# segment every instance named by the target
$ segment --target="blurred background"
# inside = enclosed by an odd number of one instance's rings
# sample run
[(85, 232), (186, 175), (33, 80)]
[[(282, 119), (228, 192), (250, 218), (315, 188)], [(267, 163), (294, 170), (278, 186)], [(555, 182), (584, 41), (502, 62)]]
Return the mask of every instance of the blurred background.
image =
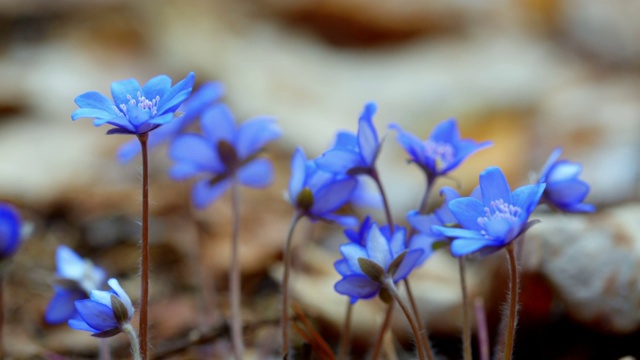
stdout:
[[(75, 96), (92, 89), (108, 95), (111, 81), (134, 77), (142, 83), (162, 72), (178, 81), (194, 70), (197, 83), (220, 80), (226, 87), (225, 99), (240, 120), (261, 114), (276, 117), (285, 135), (268, 149), (277, 170), (275, 183), (267, 191), (243, 190), (241, 248), (246, 335), (251, 357), (262, 358), (276, 349), (281, 249), (292, 210), (283, 198), (293, 148), (301, 145), (311, 158), (326, 150), (338, 129), (355, 130), (364, 102), (375, 100), (380, 108), (374, 120), (380, 134), (387, 134), (379, 167), (398, 219), (415, 206), (425, 187), (419, 170), (410, 167), (387, 124), (395, 122), (425, 139), (438, 121), (457, 117), (464, 138), (494, 141), (494, 146), (471, 157), (461, 168), (435, 185), (459, 186), (463, 193), (476, 186), (478, 173), (488, 165), (502, 166), (513, 187), (532, 182), (554, 147), (564, 147), (563, 157), (584, 164), (583, 178), (593, 186), (588, 201), (599, 206), (596, 214), (574, 216), (541, 211), (543, 223), (533, 228), (522, 248), (522, 314), (515, 354), (517, 359), (613, 359), (640, 354), (640, 215), (638, 178), (640, 174), (640, 2), (629, 0), (458, 0), (448, 1), (426, 0), (261, 0), (247, 1), (191, 0), (126, 1), (118, 0), (0, 0), (0, 198), (15, 204), (35, 229), (15, 258), (7, 274), (5, 346), (11, 359), (93, 358), (98, 342), (87, 334), (43, 323), (42, 316), (53, 291), (55, 247), (64, 243), (116, 276), (136, 301), (140, 199), (140, 158), (123, 165), (114, 160), (117, 148), (129, 138), (104, 135), (106, 128), (94, 128), (90, 120), (71, 121)], [(225, 358), (230, 345), (223, 322), (228, 310), (226, 299), (231, 210), (226, 196), (205, 211), (191, 209), (188, 184), (170, 181), (165, 147), (151, 153), (152, 344), (160, 358), (199, 358), (203, 352), (214, 358)], [(304, 224), (297, 232), (293, 297), (326, 340), (335, 346), (347, 300), (333, 292), (338, 245), (345, 240), (336, 226)], [(442, 358), (460, 359), (458, 334), (461, 322), (457, 266), (444, 251), (430, 259), (411, 281)], [(470, 263), (471, 295), (484, 300), (494, 340), (507, 282), (503, 253)], [(354, 359), (363, 357), (383, 315), (383, 307), (375, 300), (358, 304), (354, 322)], [(406, 357), (408, 329), (399, 312), (396, 317), (397, 353)], [(127, 356), (126, 337), (120, 335), (109, 340), (116, 358)], [(191, 343), (205, 333), (207, 346)]]

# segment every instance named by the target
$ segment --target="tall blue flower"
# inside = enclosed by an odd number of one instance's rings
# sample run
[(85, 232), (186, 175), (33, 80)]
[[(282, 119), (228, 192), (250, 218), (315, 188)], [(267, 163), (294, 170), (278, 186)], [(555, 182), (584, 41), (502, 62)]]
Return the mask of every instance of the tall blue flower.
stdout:
[(81, 118), (93, 118), (95, 127), (105, 124), (115, 126), (106, 133), (109, 134), (131, 134), (138, 135), (146, 133), (172, 120), (175, 112), (184, 100), (188, 98), (191, 92), (195, 77), (194, 73), (190, 73), (187, 77), (172, 87), (172, 81), (167, 75), (160, 75), (152, 78), (142, 88), (136, 79), (130, 79), (113, 82), (111, 88), (112, 100), (95, 91), (88, 92), (76, 97), (75, 102), (79, 107), (72, 115), (72, 121)]
[(360, 116), (357, 136), (349, 132), (339, 132), (333, 147), (316, 160), (318, 167), (324, 170), (337, 173), (348, 173), (349, 175), (368, 174), (372, 175), (374, 171), (374, 165), (381, 146), (376, 129), (373, 124), (373, 116), (377, 109), (376, 103), (371, 102), (366, 104)]
[(406, 278), (424, 257), (425, 249), (406, 249), (406, 229), (397, 226), (393, 235), (384, 235), (376, 223), (372, 223), (367, 233), (365, 243), (361, 245), (353, 241), (340, 246), (340, 252), (344, 256), (333, 264), (339, 274), (344, 277), (335, 284), (336, 292), (350, 297), (353, 304), (359, 299), (368, 299), (377, 295), (386, 280), (391, 280), (394, 284)]
[(411, 161), (418, 165), (427, 175), (430, 179), (444, 175), (458, 167), (467, 157), (479, 150), (492, 145), (490, 141), (479, 143), (470, 139), (461, 139), (457, 124), (455, 119), (449, 119), (438, 124), (433, 130), (429, 137), (424, 141), (412, 134), (403, 130), (398, 124), (391, 124), (390, 128), (397, 130), (397, 140), (409, 155)]
[(71, 249), (64, 245), (60, 245), (56, 250), (56, 281), (54, 285), (54, 294), (48, 305), (44, 316), (45, 322), (52, 325), (59, 324), (66, 322), (76, 314), (74, 303), (77, 300), (87, 299), (91, 290), (96, 290), (102, 287), (106, 280), (106, 272), (100, 267), (96, 266), (89, 260), (81, 257)]
[(237, 127), (235, 120), (227, 105), (218, 104), (211, 107), (202, 115), (201, 126), (204, 135), (190, 134), (183, 134), (176, 138), (170, 147), (169, 155), (176, 163), (170, 170), (171, 177), (180, 180), (203, 174), (207, 175), (195, 184), (192, 193), (192, 201), (197, 208), (204, 208), (224, 193), (231, 185), (234, 180), (246, 186), (261, 188), (270, 185), (273, 179), (273, 166), (267, 159), (258, 158), (259, 153), (266, 144), (280, 137), (281, 131), (272, 118), (258, 117), (249, 120)]
[[(181, 106), (178, 110), (184, 113), (172, 121), (164, 125), (150, 133), (147, 144), (149, 150), (171, 140), (174, 138), (192, 123), (195, 119), (199, 117), (205, 109), (219, 100), (224, 93), (224, 86), (218, 82), (207, 82), (200, 86)], [(141, 150), (140, 142), (133, 138), (118, 149), (117, 158), (121, 163), (126, 163), (132, 160)]]
[(18, 213), (13, 206), (5, 203), (0, 203), (0, 260), (2, 260), (13, 256), (19, 247), (21, 242), (21, 232), (22, 222)]
[(290, 202), (296, 209), (299, 215), (306, 216), (312, 220), (323, 220), (331, 222), (335, 222), (347, 227), (355, 227), (358, 223), (356, 217), (334, 214), (337, 210), (349, 201), (357, 185), (357, 180), (353, 177), (336, 174), (319, 169), (315, 162), (307, 159), (302, 149), (298, 148), (293, 155), (291, 163), (291, 176), (288, 188), (288, 197)]
[(521, 187), (512, 192), (502, 171), (496, 167), (489, 167), (480, 174), (479, 180), (482, 202), (470, 196), (449, 201), (449, 208), (462, 228), (454, 228), (439, 226), (432, 226), (433, 231), (453, 239), (451, 246), (451, 253), (457, 257), (477, 252), (485, 254), (496, 251), (507, 245), (520, 236), (535, 221), (528, 221), (530, 215), (536, 207), (545, 188), (544, 184), (529, 185)]
[(75, 301), (75, 307), (77, 311), (77, 316), (68, 321), (68, 325), (73, 329), (91, 332), (94, 337), (110, 337), (119, 333), (125, 325), (129, 324), (135, 310), (129, 297), (116, 279), (112, 278), (107, 282), (112, 289), (111, 291), (92, 290), (89, 299)]
[(582, 164), (571, 162), (567, 160), (558, 160), (562, 152), (562, 148), (556, 148), (552, 153), (548, 159), (542, 170), (538, 183), (546, 183), (546, 187), (542, 197), (542, 201), (559, 210), (565, 212), (594, 212), (596, 209), (594, 205), (583, 202), (588, 194), (590, 189), (589, 185), (584, 181), (578, 178), (582, 170)]

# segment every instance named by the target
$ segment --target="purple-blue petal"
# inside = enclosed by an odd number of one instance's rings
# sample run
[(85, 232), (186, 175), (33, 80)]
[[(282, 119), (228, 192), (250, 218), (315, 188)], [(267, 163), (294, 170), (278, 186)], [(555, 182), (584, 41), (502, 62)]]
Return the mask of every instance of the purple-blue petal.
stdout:
[(379, 139), (375, 127), (374, 127), (372, 118), (378, 108), (375, 103), (371, 102), (366, 104), (361, 115), (359, 120), (358, 135), (357, 135), (359, 150), (365, 165), (368, 167), (372, 167), (377, 156), (379, 145)]
[(239, 169), (237, 173), (239, 183), (240, 183), (246, 186), (257, 188), (263, 188), (269, 186), (273, 181), (273, 175), (274, 173), (273, 166), (269, 160), (265, 159), (255, 159)]
[(165, 93), (163, 98), (160, 99), (160, 103), (157, 110), (158, 114), (172, 113), (176, 111), (181, 104), (190, 96), (195, 80), (195, 74), (191, 71), (187, 77), (179, 82)]
[(158, 75), (149, 80), (143, 87), (142, 90), (144, 97), (150, 101), (153, 101), (156, 97), (160, 97), (161, 101), (166, 92), (168, 91), (171, 86), (172, 80), (166, 75)]
[(519, 188), (514, 191), (512, 195), (512, 202), (511, 204), (523, 210), (523, 211), (527, 213), (522, 215), (526, 216), (525, 221), (538, 204), (541, 197), (546, 186), (545, 184), (538, 184), (534, 185), (527, 185)]
[(216, 104), (206, 110), (202, 115), (201, 124), (202, 129), (209, 143), (216, 145), (219, 141), (224, 140), (235, 146), (236, 128), (235, 119), (230, 109), (225, 104)]
[(20, 245), (21, 239), (21, 220), (19, 214), (11, 205), (0, 203), (0, 259), (11, 256), (16, 252)]
[(511, 191), (508, 183), (501, 169), (497, 167), (489, 167), (480, 174), (479, 180), (482, 193), (482, 201), (485, 207), (491, 208), (491, 202), (501, 200), (508, 204), (512, 204), (511, 197)]
[(357, 181), (353, 178), (344, 178), (346, 179), (337, 180), (329, 183), (317, 190), (314, 194), (314, 202), (310, 211), (315, 214), (321, 214), (335, 211), (346, 203), (350, 198), (357, 185)]
[(397, 282), (407, 277), (416, 266), (420, 263), (425, 260), (428, 255), (426, 254), (424, 249), (414, 249), (407, 252), (402, 262), (398, 268), (393, 276), (393, 281)]
[(44, 316), (44, 319), (47, 324), (54, 325), (60, 324), (66, 322), (73, 317), (76, 311), (74, 302), (78, 300), (87, 299), (87, 295), (83, 291), (77, 290), (70, 290), (60, 287), (55, 289), (54, 294), (46, 308)]
[(294, 202), (296, 197), (302, 190), (305, 184), (306, 174), (306, 162), (307, 162), (305, 154), (301, 148), (297, 148), (295, 151), (291, 161), (291, 175), (288, 187), (290, 201)]
[(315, 160), (318, 167), (323, 170), (334, 173), (345, 173), (350, 169), (359, 166), (364, 166), (361, 155), (356, 151), (344, 148), (335, 148), (327, 151), (320, 157)]
[(477, 199), (470, 197), (465, 197), (452, 200), (448, 204), (449, 209), (460, 225), (464, 228), (473, 230), (477, 230), (481, 228), (477, 221), (481, 217), (485, 217), (485, 206)]
[(76, 309), (80, 317), (92, 328), (98, 331), (104, 331), (118, 328), (119, 324), (115, 318), (112, 308), (108, 306), (92, 300), (89, 299), (85, 300), (79, 300), (75, 302)]
[(138, 94), (142, 95), (142, 89), (136, 79), (129, 79), (113, 82), (111, 85), (111, 94), (116, 106), (120, 109), (120, 105), (125, 105), (129, 104), (131, 98), (137, 102), (138, 98)]
[(218, 154), (213, 145), (204, 138), (198, 135), (192, 134), (184, 134), (175, 139), (171, 145), (169, 151), (169, 156), (178, 163), (182, 163), (187, 164), (195, 168), (199, 168), (203, 171), (215, 173), (221, 173), (225, 171), (225, 167), (221, 162)]
[(361, 269), (358, 260), (360, 258), (369, 258), (367, 251), (364, 247), (359, 245), (355, 243), (347, 243), (340, 246), (340, 252), (343, 256), (348, 265), (354, 273), (364, 274)]
[(250, 119), (243, 123), (238, 130), (236, 141), (236, 150), (240, 159), (243, 159), (261, 150), (268, 143), (277, 139), (281, 136), (282, 132), (273, 119), (264, 117)]
[(485, 247), (497, 245), (485, 239), (477, 238), (455, 238), (451, 244), (451, 252), (455, 257), (459, 257), (473, 253), (478, 251)]
[(364, 275), (350, 275), (344, 277), (336, 283), (334, 287), (335, 291), (341, 294), (360, 299), (366, 299), (374, 297), (380, 289), (380, 284), (373, 281)]
[(450, 119), (443, 121), (436, 125), (429, 137), (429, 139), (436, 142), (451, 143), (455, 143), (460, 140), (460, 136), (456, 120), (454, 119)]
[(393, 259), (392, 252), (389, 241), (380, 231), (377, 225), (373, 224), (370, 229), (367, 238), (366, 244), (367, 258), (378, 264), (383, 268), (386, 269)]
[(192, 201), (195, 207), (199, 209), (204, 209), (221, 196), (226, 190), (230, 188), (232, 181), (230, 178), (225, 178), (212, 185), (210, 183), (210, 179), (204, 179), (195, 183), (191, 193)]

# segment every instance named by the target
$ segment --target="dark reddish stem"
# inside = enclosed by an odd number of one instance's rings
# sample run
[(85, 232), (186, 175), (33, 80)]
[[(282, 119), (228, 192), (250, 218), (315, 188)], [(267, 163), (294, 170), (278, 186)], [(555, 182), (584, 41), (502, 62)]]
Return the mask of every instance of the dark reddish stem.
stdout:
[(302, 214), (296, 213), (291, 222), (286, 241), (284, 251), (284, 268), (282, 284), (282, 310), (281, 314), (282, 338), (282, 356), (286, 359), (288, 355), (289, 343), (289, 314), (288, 310), (289, 304), (289, 279), (291, 263), (291, 246), (294, 230), (297, 223), (302, 218)]
[(142, 166), (143, 170), (142, 179), (142, 228), (141, 251), (141, 277), (140, 314), (139, 332), (140, 338), (140, 345), (141, 359), (148, 360), (148, 313), (149, 291), (149, 228), (148, 224), (149, 218), (149, 198), (148, 153), (147, 148), (148, 132), (137, 136), (141, 146), (142, 154)]
[(234, 177), (232, 187), (232, 203), (233, 219), (232, 242), (231, 269), (229, 275), (230, 289), (231, 323), (233, 349), (235, 358), (239, 360), (243, 359), (244, 348), (242, 326), (241, 295), (241, 279), (239, 259), (239, 222), (240, 218), (239, 207), (239, 191), (237, 181)]
[(0, 269), (0, 359), (4, 359), (4, 344), (3, 340), (4, 340), (3, 336), (4, 320), (4, 275), (2, 271), (2, 269)]

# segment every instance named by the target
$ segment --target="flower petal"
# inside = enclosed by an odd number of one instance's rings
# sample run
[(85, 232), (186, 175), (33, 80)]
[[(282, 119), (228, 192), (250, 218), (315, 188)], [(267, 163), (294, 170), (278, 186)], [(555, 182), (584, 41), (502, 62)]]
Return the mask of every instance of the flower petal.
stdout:
[(75, 120), (81, 117), (100, 118), (109, 118), (124, 115), (115, 106), (114, 102), (98, 92), (90, 91), (76, 97), (74, 101), (80, 109), (76, 110), (72, 115), (72, 120)]
[(357, 136), (360, 153), (366, 167), (372, 167), (377, 155), (379, 147), (379, 141), (376, 129), (374, 127), (372, 118), (378, 108), (375, 103), (371, 102), (365, 105), (359, 120), (358, 134)]
[(84, 259), (82, 258), (70, 248), (64, 245), (59, 245), (56, 250), (56, 255), (55, 255), (57, 270), (57, 275), (62, 278), (71, 279), (77, 281), (81, 279), (84, 274), (86, 264)]
[(349, 200), (351, 195), (357, 186), (357, 181), (352, 178), (346, 178), (341, 180), (333, 181), (319, 189), (317, 191), (314, 195), (314, 202), (310, 211), (315, 214), (321, 214), (335, 211)]
[(449, 209), (460, 225), (464, 228), (474, 230), (482, 229), (478, 223), (478, 219), (485, 216), (485, 206), (477, 199), (470, 197), (465, 197), (452, 200), (448, 204)]
[(460, 136), (456, 120), (452, 118), (441, 122), (435, 126), (430, 135), (428, 139), (437, 142), (450, 143), (453, 145), (460, 140)]
[(195, 74), (191, 71), (184, 80), (182, 80), (175, 85), (164, 94), (164, 98), (161, 98), (157, 109), (158, 115), (175, 112), (180, 105), (190, 96), (195, 80)]
[(533, 211), (538, 204), (546, 186), (543, 182), (543, 184), (528, 185), (520, 187), (513, 192), (512, 197), (512, 205), (518, 207), (526, 213), (521, 214), (524, 218), (525, 222), (528, 217)]
[(364, 275), (360, 267), (358, 260), (360, 258), (369, 258), (367, 251), (365, 248), (355, 243), (347, 243), (341, 245), (339, 249), (344, 258), (347, 262), (349, 267), (353, 272), (359, 274)]
[(291, 201), (293, 202), (302, 189), (303, 189), (306, 177), (306, 156), (301, 148), (296, 148), (293, 156), (291, 162), (291, 175), (288, 187), (289, 196)]
[(380, 285), (374, 282), (366, 276), (362, 275), (350, 275), (344, 277), (335, 284), (334, 288), (336, 292), (353, 298), (366, 299), (371, 298), (376, 295), (380, 288)]
[(360, 153), (356, 152), (357, 151), (341, 148), (334, 148), (322, 154), (322, 156), (316, 159), (315, 162), (320, 169), (334, 173), (344, 173), (352, 168), (364, 165)]
[(415, 249), (407, 252), (402, 262), (398, 268), (393, 276), (393, 281), (397, 282), (407, 277), (414, 268), (420, 263), (425, 260), (428, 256), (423, 249)]
[(107, 283), (115, 292), (127, 309), (130, 319), (133, 315), (134, 309), (131, 300), (124, 290), (120, 285), (117, 279), (111, 277)]
[(90, 327), (98, 331), (104, 331), (116, 328), (118, 328), (118, 323), (115, 318), (112, 308), (101, 303), (88, 299), (86, 300), (79, 300), (75, 302), (76, 309), (79, 315), (86, 323)]
[(223, 194), (226, 190), (230, 188), (232, 179), (228, 178), (225, 178), (213, 185), (210, 185), (210, 179), (206, 179), (196, 182), (192, 190), (191, 196), (194, 206), (199, 209), (204, 209)]
[(539, 182), (546, 182), (548, 177), (549, 173), (553, 166), (559, 158), (562, 152), (562, 148), (558, 147), (553, 151), (547, 160), (541, 171), (540, 176)]
[(129, 79), (113, 82), (111, 85), (111, 91), (112, 97), (117, 108), (120, 109), (120, 105), (128, 105), (131, 100), (135, 100), (137, 102), (138, 98), (138, 94), (142, 95), (142, 89), (136, 79), (131, 78)]
[(76, 312), (74, 316), (75, 317), (70, 318), (67, 322), (70, 327), (75, 330), (85, 331), (94, 333), (98, 331), (89, 326)]
[(76, 312), (74, 302), (78, 300), (86, 299), (87, 295), (83, 291), (75, 290), (70, 290), (60, 287), (54, 290), (54, 294), (45, 311), (44, 319), (47, 324), (54, 325), (60, 324), (68, 321)]
[(209, 142), (217, 146), (217, 144), (220, 140), (224, 140), (234, 145), (235, 145), (236, 130), (235, 119), (230, 109), (225, 104), (215, 104), (203, 113), (201, 121), (202, 130)]
[(511, 204), (511, 191), (508, 183), (501, 169), (497, 167), (489, 167), (480, 174), (480, 180), (479, 180), (482, 193), (482, 201), (485, 207), (491, 208), (491, 201), (503, 200), (506, 204)]
[(551, 167), (551, 170), (546, 178), (546, 182), (557, 182), (564, 181), (578, 177), (582, 170), (582, 165), (578, 163), (571, 162), (566, 160), (555, 162), (555, 164)]
[(239, 168), (237, 175), (240, 183), (246, 186), (257, 188), (263, 188), (269, 186), (273, 181), (274, 172), (272, 163), (266, 159), (256, 159)]
[(375, 262), (385, 269), (385, 272), (392, 259), (392, 255), (389, 240), (383, 236), (376, 224), (373, 224), (371, 227), (367, 237), (366, 246), (367, 254), (368, 254), (367, 258)]
[(268, 143), (275, 140), (281, 136), (282, 132), (276, 123), (274, 119), (263, 117), (251, 119), (243, 123), (238, 130), (236, 148), (239, 158), (243, 159), (259, 151)]
[(174, 140), (169, 149), (169, 155), (175, 162), (188, 164), (194, 168), (199, 168), (203, 171), (207, 171), (215, 174), (225, 172), (225, 167), (221, 162), (217, 153), (211, 143), (204, 138), (194, 134), (184, 134)]
[(158, 75), (151, 79), (146, 83), (142, 89), (142, 93), (147, 100), (152, 101), (157, 97), (158, 97), (162, 100), (166, 92), (170, 89), (172, 81), (171, 78), (166, 75)]
[(470, 254), (480, 250), (485, 247), (491, 246), (495, 245), (493, 243), (486, 240), (487, 239), (471, 238), (458, 238), (454, 239), (451, 245), (451, 252), (453, 256), (458, 257)]
[(334, 263), (334, 267), (339, 274), (343, 276), (351, 275), (356, 273), (351, 269), (347, 260), (343, 258), (341, 258)]

